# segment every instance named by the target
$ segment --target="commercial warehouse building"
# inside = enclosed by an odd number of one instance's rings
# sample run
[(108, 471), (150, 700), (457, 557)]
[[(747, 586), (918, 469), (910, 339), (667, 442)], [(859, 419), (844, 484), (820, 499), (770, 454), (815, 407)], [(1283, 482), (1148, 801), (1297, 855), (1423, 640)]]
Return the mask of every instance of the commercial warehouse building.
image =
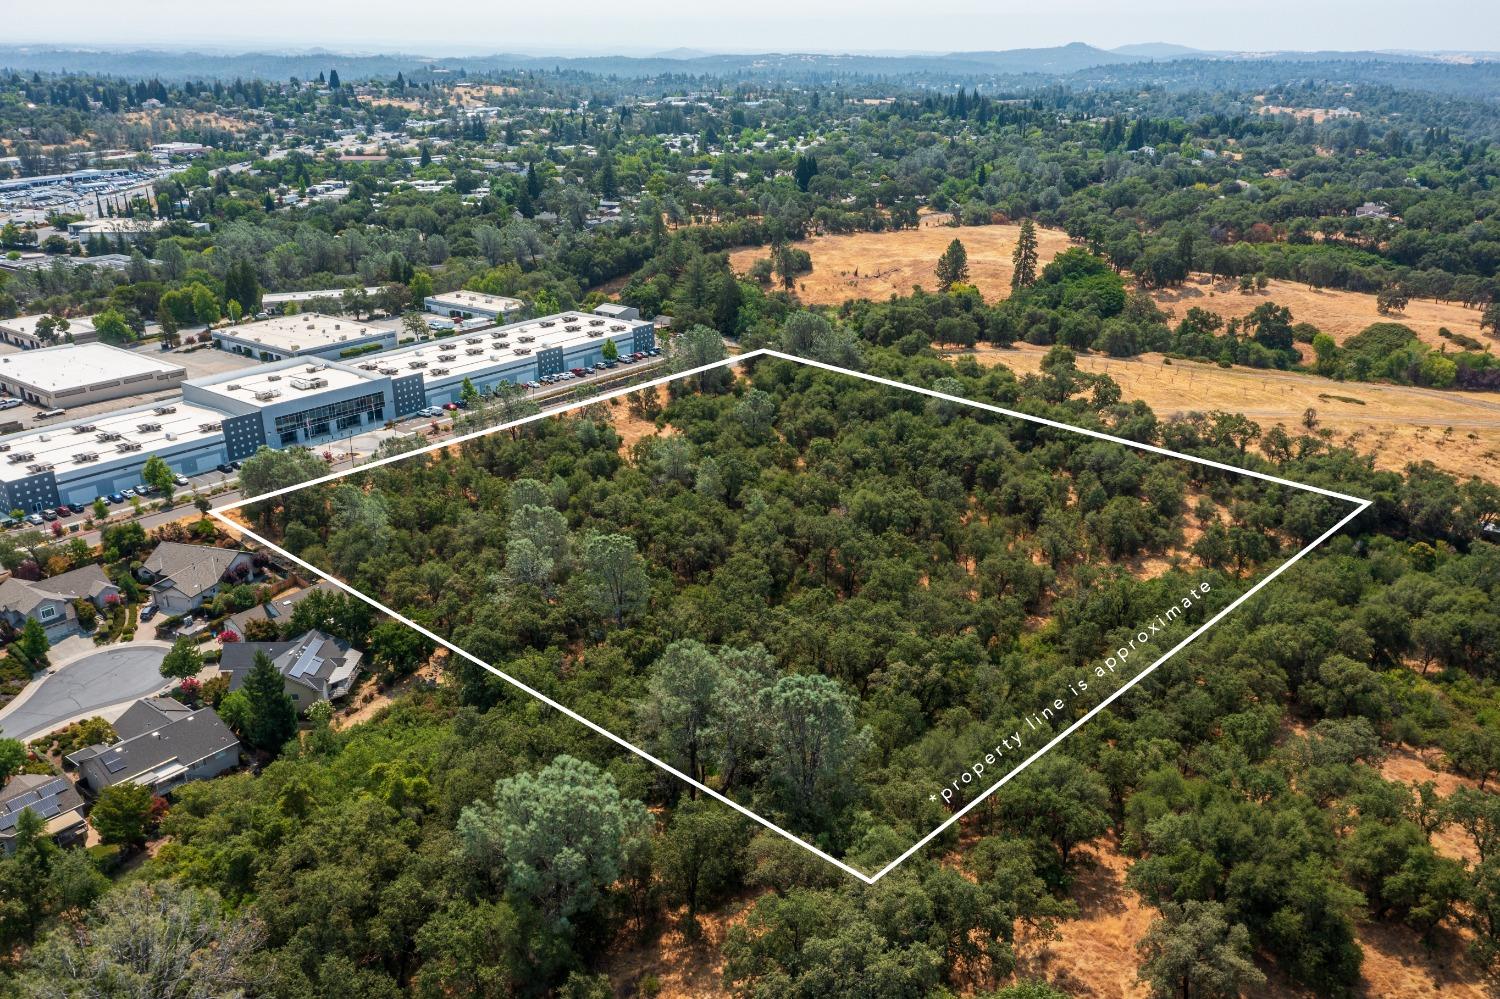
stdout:
[(483, 393), (503, 381), (521, 383), (576, 368), (587, 368), (602, 360), (604, 341), (612, 340), (621, 355), (655, 347), (653, 323), (639, 319), (637, 310), (628, 309), (612, 318), (590, 313), (565, 313), (501, 326), (466, 335), (457, 335), (401, 349), (357, 362), (360, 369), (393, 377), (419, 375), (427, 405), (439, 405), (460, 400), (465, 379)]
[(524, 307), (524, 303), (514, 298), (490, 295), (472, 291), (459, 290), (425, 297), (423, 304), (427, 311), (444, 316), (467, 318), (484, 318), (502, 321), (519, 313)]
[(250, 369), (191, 380), (183, 387), (185, 401), (224, 413), (225, 444), (230, 461), (253, 454), (262, 445), (277, 448), (319, 444), (379, 426), (424, 407), (420, 374), (390, 376), (334, 362), (291, 359)]
[(216, 348), (265, 361), (272, 361), (298, 357), (338, 358), (355, 352), (396, 346), (396, 331), (318, 313), (307, 313), (280, 317), (214, 330), (212, 334)]
[(90, 343), (45, 348), (0, 356), (0, 391), (47, 408), (70, 408), (97, 402), (173, 389), (180, 385), (186, 377), (186, 368), (134, 352), (99, 343)]
[[(341, 300), (345, 290), (341, 288), (333, 288), (307, 291), (267, 293), (262, 296), (261, 306), (268, 311), (285, 311), (285, 307), (290, 304), (300, 304), (320, 299), (325, 299), (337, 302)], [(373, 297), (382, 291), (381, 286), (366, 286), (362, 289), (367, 296)]]
[[(0, 320), (0, 341), (27, 349), (35, 349), (48, 345), (38, 334), (38, 323), (50, 317), (44, 314), (40, 314)], [(80, 344), (94, 342), (99, 338), (91, 317), (67, 318), (67, 330), (57, 335), (57, 340)]]
[[(0, 437), (0, 483), (6, 509), (34, 512), (66, 503), (82, 503), (139, 484), (146, 459), (156, 454), (181, 475), (194, 475), (253, 454), (261, 447), (316, 446), (384, 426), (430, 405), (459, 400), (465, 378), (483, 392), (503, 381), (519, 383), (601, 361), (605, 341), (612, 341), (620, 354), (654, 348), (654, 326), (631, 311), (607, 316), (585, 313), (566, 313), (488, 330), (479, 335), (456, 336), (384, 353), (355, 362), (296, 357), (181, 382), (181, 395), (162, 402)], [(7, 364), (77, 348), (50, 348), (0, 359), (0, 377)], [(93, 346), (134, 360), (138, 355), (97, 344)]]
[(155, 406), (140, 406), (117, 413), (0, 437), (0, 486), (4, 492), (5, 509), (35, 512), (65, 503), (89, 503), (96, 497), (139, 485), (145, 460), (156, 454), (182, 474), (197, 474), (227, 460), (221, 424), (225, 415), (213, 410), (176, 401)]

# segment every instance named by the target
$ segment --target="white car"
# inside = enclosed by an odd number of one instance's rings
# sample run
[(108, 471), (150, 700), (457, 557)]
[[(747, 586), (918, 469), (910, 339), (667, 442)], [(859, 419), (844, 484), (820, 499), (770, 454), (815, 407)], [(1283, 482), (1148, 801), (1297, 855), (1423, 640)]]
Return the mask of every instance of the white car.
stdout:
[(18, 407), (22, 404), (21, 400), (13, 398), (0, 399), (0, 410), (6, 410)]

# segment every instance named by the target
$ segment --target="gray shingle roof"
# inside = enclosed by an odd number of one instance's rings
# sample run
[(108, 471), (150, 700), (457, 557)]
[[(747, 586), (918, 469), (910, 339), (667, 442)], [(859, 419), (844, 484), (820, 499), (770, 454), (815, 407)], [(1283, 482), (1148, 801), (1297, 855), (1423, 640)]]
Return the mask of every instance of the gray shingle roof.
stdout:
[(317, 630), (312, 630), (292, 641), (268, 643), (240, 642), (227, 644), (223, 647), (220, 664), (221, 669), (230, 674), (230, 690), (238, 690), (252, 666), (256, 652), (263, 652), (270, 657), (283, 677), (307, 687), (321, 695), (330, 681), (351, 674), (357, 666), (362, 654), (344, 641)]
[[(230, 730), (211, 708), (182, 711), (183, 705), (168, 698), (151, 698), (136, 703), (130, 710), (144, 707), (144, 711), (128, 725), (138, 732), (111, 745), (92, 746), (69, 757), (95, 789), (129, 781), (153, 784), (156, 772), (174, 766), (188, 766), (226, 748), (238, 745), (238, 741)], [(150, 715), (143, 712), (152, 711), (159, 717), (159, 724), (149, 726)]]
[(236, 558), (247, 553), (241, 550), (163, 541), (143, 564), (143, 568), (160, 579), (169, 579), (174, 587), (187, 596), (193, 597), (217, 585)]

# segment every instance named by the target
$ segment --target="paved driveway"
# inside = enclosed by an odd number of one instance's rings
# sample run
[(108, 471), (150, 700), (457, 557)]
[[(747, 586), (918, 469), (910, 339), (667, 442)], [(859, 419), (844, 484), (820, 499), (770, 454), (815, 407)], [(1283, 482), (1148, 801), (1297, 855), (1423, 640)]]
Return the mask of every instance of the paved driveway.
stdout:
[(72, 719), (157, 692), (169, 684), (159, 673), (160, 665), (169, 647), (164, 644), (133, 643), (89, 652), (56, 668), (55, 672), (38, 680), (0, 713), (0, 735), (25, 741), (52, 730)]

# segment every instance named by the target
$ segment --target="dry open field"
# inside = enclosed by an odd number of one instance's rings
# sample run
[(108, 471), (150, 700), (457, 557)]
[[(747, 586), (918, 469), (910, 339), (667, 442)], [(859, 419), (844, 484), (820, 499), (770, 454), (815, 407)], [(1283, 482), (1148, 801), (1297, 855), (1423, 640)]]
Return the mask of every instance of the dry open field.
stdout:
[[(1081, 370), (1108, 374), (1120, 384), (1126, 400), (1144, 400), (1161, 418), (1214, 409), (1239, 412), (1267, 428), (1281, 422), (1293, 433), (1303, 432), (1301, 421), (1305, 409), (1316, 409), (1320, 427), (1332, 430), (1334, 441), (1374, 455), (1377, 467), (1399, 470), (1411, 461), (1428, 460), (1442, 470), (1463, 477), (1479, 475), (1500, 485), (1500, 393), (1465, 393), (1369, 383), (1336, 382), (1309, 374), (1242, 368), (1222, 369), (1213, 364), (1178, 360), (1167, 365), (1158, 353), (1130, 359), (1080, 354), (1078, 363)], [(1046, 349), (1023, 344), (1014, 349), (983, 347), (974, 352), (982, 363), (1004, 365), (1021, 374), (1038, 371)]]
[[(956, 228), (943, 224), (946, 216), (928, 215), (917, 230), (818, 236), (794, 244), (810, 253), (814, 270), (798, 279), (797, 296), (804, 304), (837, 306), (850, 299), (866, 298), (881, 301), (892, 295), (909, 295), (916, 284), (930, 290), (936, 289), (934, 265), (953, 238), (960, 238), (967, 252), (972, 282), (988, 300), (1003, 297), (1009, 293), (1012, 269), (1011, 258), (1020, 228), (1014, 224)], [(1067, 235), (1057, 230), (1038, 229), (1039, 253), (1043, 264), (1070, 245)], [(762, 246), (734, 251), (730, 256), (731, 266), (741, 273), (770, 252)]]
[(1211, 283), (1205, 275), (1197, 275), (1193, 281), (1180, 288), (1158, 291), (1152, 295), (1160, 306), (1181, 318), (1190, 307), (1196, 306), (1228, 317), (1243, 316), (1264, 302), (1270, 301), (1289, 309), (1295, 321), (1307, 321), (1341, 342), (1376, 322), (1399, 322), (1412, 328), (1425, 343), (1438, 348), (1448, 343), (1436, 332), (1441, 327), (1485, 341), (1479, 330), (1480, 311), (1454, 303), (1439, 303), (1428, 300), (1412, 300), (1402, 315), (1382, 316), (1377, 312), (1374, 295), (1340, 290), (1314, 290), (1293, 282), (1272, 280), (1264, 292), (1242, 295), (1231, 281)]
[[(967, 251), (972, 281), (990, 301), (1010, 294), (1011, 258), (1019, 228), (1014, 225), (954, 228), (945, 224), (947, 215), (925, 215), (920, 229), (812, 237), (794, 245), (811, 253), (814, 271), (798, 280), (797, 295), (804, 304), (835, 306), (853, 298), (883, 300), (893, 294), (909, 294), (913, 285), (935, 288), (934, 264), (953, 237), (961, 239)], [(1447, 343), (1437, 332), (1442, 327), (1480, 339), (1480, 311), (1454, 303), (1413, 300), (1403, 314), (1386, 317), (1377, 313), (1375, 295), (1337, 290), (1314, 290), (1290, 281), (1272, 280), (1265, 291), (1242, 295), (1231, 281), (1210, 282), (1206, 275), (1198, 275), (1184, 287), (1152, 293), (1159, 305), (1179, 318), (1194, 305), (1227, 317), (1243, 316), (1267, 300), (1291, 309), (1295, 321), (1308, 321), (1341, 342), (1375, 322), (1397, 321), (1408, 325), (1427, 343), (1436, 347)], [(1067, 234), (1055, 229), (1038, 229), (1040, 252), (1043, 264), (1070, 245)], [(747, 248), (731, 253), (731, 265), (742, 273), (768, 252), (765, 248)]]

